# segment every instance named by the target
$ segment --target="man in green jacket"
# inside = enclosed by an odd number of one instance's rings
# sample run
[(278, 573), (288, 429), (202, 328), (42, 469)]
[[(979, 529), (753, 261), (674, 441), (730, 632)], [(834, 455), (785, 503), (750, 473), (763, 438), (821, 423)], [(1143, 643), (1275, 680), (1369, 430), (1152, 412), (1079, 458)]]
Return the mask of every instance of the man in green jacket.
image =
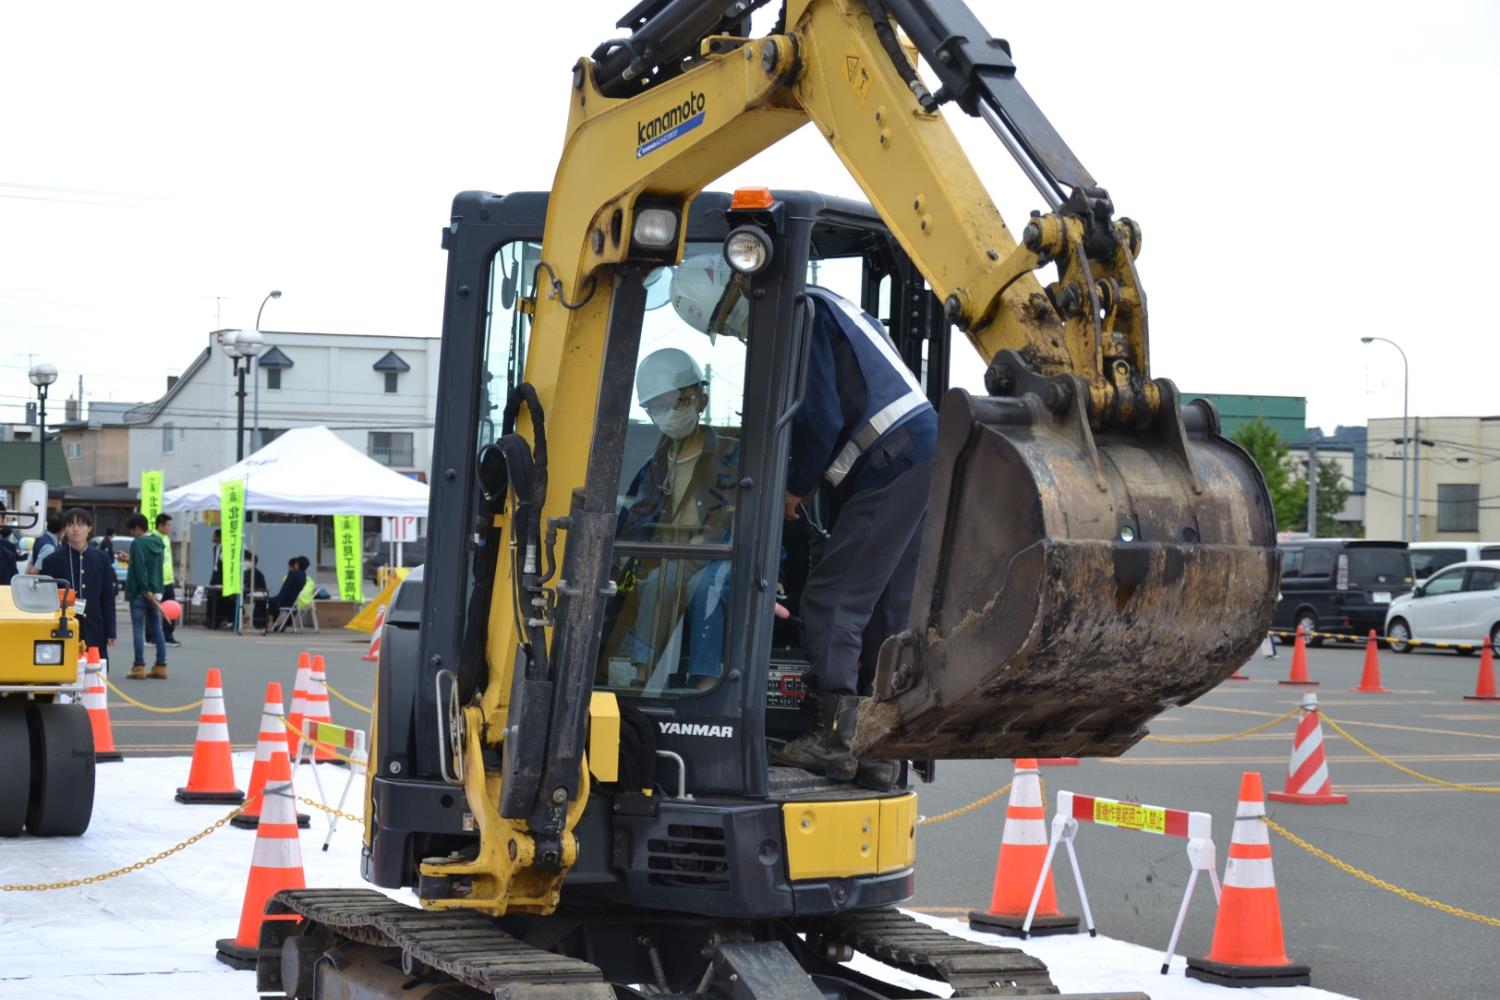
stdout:
[(156, 660), (149, 674), (150, 679), (167, 679), (166, 642), (162, 627), (161, 596), (163, 589), (164, 544), (160, 536), (152, 532), (144, 515), (136, 511), (127, 518), (126, 529), (132, 540), (124, 591), (130, 610), (133, 634), (134, 660), (127, 679), (143, 679), (147, 677), (144, 660), (147, 629), (155, 644)]

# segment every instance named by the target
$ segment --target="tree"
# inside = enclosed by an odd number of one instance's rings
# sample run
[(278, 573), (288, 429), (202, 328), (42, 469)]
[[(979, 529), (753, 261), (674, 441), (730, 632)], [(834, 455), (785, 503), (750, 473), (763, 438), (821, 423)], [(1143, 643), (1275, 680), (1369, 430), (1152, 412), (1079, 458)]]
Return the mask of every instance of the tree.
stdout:
[(1296, 530), (1291, 525), (1306, 522), (1306, 487), (1302, 477), (1297, 474), (1289, 457), (1289, 449), (1275, 429), (1258, 416), (1254, 421), (1243, 425), (1232, 435), (1232, 439), (1249, 453), (1265, 478), (1278, 530)]
[[(1350, 534), (1350, 525), (1336, 520), (1335, 515), (1342, 511), (1348, 502), (1349, 490), (1340, 466), (1333, 461), (1320, 461), (1318, 465), (1317, 486), (1317, 537), (1341, 537)], [(1303, 524), (1306, 519), (1304, 504)]]

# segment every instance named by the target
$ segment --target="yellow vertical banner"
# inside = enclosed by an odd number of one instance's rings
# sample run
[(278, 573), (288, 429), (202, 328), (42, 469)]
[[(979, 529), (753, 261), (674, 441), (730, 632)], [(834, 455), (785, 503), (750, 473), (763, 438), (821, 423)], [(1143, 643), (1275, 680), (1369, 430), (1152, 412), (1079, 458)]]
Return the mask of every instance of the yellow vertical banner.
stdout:
[(244, 523), (245, 481), (241, 479), (220, 482), (220, 515), (222, 539), (222, 595), (233, 596), (240, 593), (242, 582), (242, 557), (244, 546), (243, 527)]
[(359, 602), (362, 598), (360, 578), (362, 558), (362, 517), (358, 515), (334, 515), (334, 529), (337, 573), (341, 600)]
[(140, 497), (140, 510), (147, 520), (148, 526), (154, 529), (156, 518), (161, 512), (163, 492), (163, 470), (144, 470), (141, 474)]

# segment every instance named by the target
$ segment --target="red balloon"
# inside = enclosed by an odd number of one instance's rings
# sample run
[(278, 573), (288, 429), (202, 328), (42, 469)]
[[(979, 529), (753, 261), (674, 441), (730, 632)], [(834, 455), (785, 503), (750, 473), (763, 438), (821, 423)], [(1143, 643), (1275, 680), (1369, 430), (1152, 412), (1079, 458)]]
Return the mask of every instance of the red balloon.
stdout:
[(181, 618), (182, 612), (182, 605), (176, 600), (169, 599), (161, 602), (161, 609), (167, 620), (175, 623)]

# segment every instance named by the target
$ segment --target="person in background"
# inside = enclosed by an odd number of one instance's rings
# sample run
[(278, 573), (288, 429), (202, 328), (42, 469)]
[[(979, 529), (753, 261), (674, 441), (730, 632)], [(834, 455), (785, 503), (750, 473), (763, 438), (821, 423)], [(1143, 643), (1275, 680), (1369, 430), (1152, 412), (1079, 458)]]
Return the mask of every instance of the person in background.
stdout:
[[(19, 572), (19, 551), (12, 537), (12, 529), (8, 527), (0, 527), (0, 586), (9, 586), (12, 578)], [(0, 513), (6, 509), (4, 504), (0, 502)]]
[(100, 543), (99, 547), (112, 561), (115, 555), (114, 546), (114, 528), (107, 528)]
[(267, 620), (268, 624), (274, 623), (281, 610), (295, 605), (307, 583), (307, 571), (310, 566), (310, 560), (304, 556), (295, 556), (289, 560), (286, 572), (279, 591), (270, 599)]
[(148, 676), (144, 663), (145, 643), (148, 633), (156, 645), (156, 660), (148, 677), (155, 679), (167, 679), (166, 641), (161, 626), (161, 607), (163, 548), (161, 538), (148, 530), (148, 522), (143, 514), (136, 512), (127, 517), (126, 530), (133, 539), (125, 583), (125, 596), (130, 609), (132, 623), (134, 660), (127, 679), (143, 679)]
[(229, 626), (233, 619), (234, 601), (232, 597), (227, 598), (222, 595), (223, 565), (222, 542), (222, 533), (220, 529), (215, 529), (212, 538), (212, 567), (207, 600), (207, 627), (211, 630)]
[(31, 551), (31, 557), (26, 571), (28, 575), (39, 575), (42, 571), (41, 567), (44, 560), (61, 545), (59, 538), (62, 530), (63, 520), (61, 512), (49, 511), (46, 518), (46, 531), (37, 537)]
[[(164, 512), (156, 516), (154, 533), (162, 540), (164, 553), (162, 574), (163, 582), (162, 600), (176, 600), (172, 546), (169, 536), (172, 520), (170, 515)], [(180, 647), (181, 643), (175, 639), (175, 624), (163, 618), (163, 628), (166, 644), (170, 647)]]
[(109, 649), (116, 641), (115, 587), (116, 583), (112, 557), (101, 548), (90, 548), (88, 543), (93, 527), (93, 517), (83, 508), (71, 508), (62, 515), (63, 543), (43, 561), (40, 572), (64, 583), (75, 595), (74, 611), (83, 621), (84, 646), (96, 648), (107, 666)]

